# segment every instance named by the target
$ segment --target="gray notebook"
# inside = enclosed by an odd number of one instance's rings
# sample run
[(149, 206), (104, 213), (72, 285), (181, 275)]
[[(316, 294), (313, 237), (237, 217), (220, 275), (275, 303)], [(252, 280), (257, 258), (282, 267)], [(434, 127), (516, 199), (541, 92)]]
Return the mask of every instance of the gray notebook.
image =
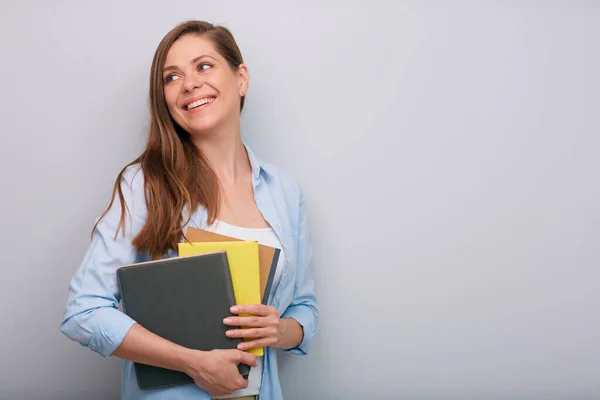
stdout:
[[(236, 303), (226, 251), (214, 253), (182, 257), (178, 257), (122, 266), (117, 271), (118, 282), (120, 287), (124, 312), (148, 330), (179, 345), (198, 350), (235, 349), (242, 339), (226, 337), (226, 331), (232, 328), (223, 324), (223, 319), (232, 315), (229, 308)], [(138, 363), (134, 363), (137, 381), (140, 389), (149, 389), (194, 383), (192, 378), (185, 373)], [(241, 363), (238, 368), (243, 377), (247, 378), (250, 367)]]

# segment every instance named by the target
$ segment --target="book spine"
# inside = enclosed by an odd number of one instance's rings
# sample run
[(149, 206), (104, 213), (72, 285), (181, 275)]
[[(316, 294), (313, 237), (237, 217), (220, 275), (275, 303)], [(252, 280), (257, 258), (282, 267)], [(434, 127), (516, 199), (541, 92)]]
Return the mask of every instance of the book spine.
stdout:
[(219, 253), (219, 255), (222, 259), (225, 266), (226, 266), (225, 271), (226, 278), (229, 283), (227, 286), (227, 295), (231, 300), (232, 298), (234, 305), (236, 302), (235, 293), (233, 285), (233, 280), (231, 274), (229, 261), (227, 255), (228, 254), (224, 251)]
[(268, 305), (268, 303), (276, 270), (279, 259), (280, 253), (280, 249), (276, 248), (274, 252), (273, 258), (264, 292), (262, 302), (264, 305)]

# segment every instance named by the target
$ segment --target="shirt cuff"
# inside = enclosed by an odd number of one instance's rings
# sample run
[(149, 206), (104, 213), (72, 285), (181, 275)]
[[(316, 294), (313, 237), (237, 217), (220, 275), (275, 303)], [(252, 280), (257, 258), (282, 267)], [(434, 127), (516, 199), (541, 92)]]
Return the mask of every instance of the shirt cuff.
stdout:
[(288, 308), (281, 318), (293, 318), (303, 327), (303, 339), (296, 347), (289, 349), (284, 349), (284, 352), (300, 355), (304, 355), (308, 354), (310, 348), (310, 344), (315, 333), (314, 314), (307, 306), (296, 306)]
[(103, 320), (95, 325), (99, 328), (92, 335), (89, 344), (89, 348), (107, 358), (111, 356), (116, 349), (122, 342), (124, 338), (131, 328), (136, 322), (132, 318), (116, 309), (110, 308), (96, 309), (94, 317)]

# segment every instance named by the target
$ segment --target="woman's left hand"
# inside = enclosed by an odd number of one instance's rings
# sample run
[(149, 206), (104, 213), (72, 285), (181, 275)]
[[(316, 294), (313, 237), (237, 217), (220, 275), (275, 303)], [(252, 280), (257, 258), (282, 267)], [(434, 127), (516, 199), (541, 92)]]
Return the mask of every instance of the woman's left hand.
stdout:
[(260, 304), (252, 304), (250, 305), (238, 305), (231, 308), (232, 314), (250, 314), (246, 316), (229, 317), (224, 319), (224, 324), (230, 326), (244, 327), (244, 329), (231, 329), (226, 332), (227, 336), (232, 338), (255, 339), (242, 342), (238, 346), (238, 350), (247, 350), (252, 348), (269, 347), (277, 347), (281, 337), (280, 326), (280, 318), (277, 311), (274, 307)]

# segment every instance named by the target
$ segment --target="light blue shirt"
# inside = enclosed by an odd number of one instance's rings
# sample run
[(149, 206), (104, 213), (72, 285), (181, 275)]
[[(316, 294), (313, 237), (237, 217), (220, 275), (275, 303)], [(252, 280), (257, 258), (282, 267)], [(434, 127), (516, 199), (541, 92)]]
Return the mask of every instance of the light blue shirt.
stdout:
[[(146, 219), (147, 211), (143, 193), (144, 179), (139, 165), (128, 168), (122, 180), (123, 193), (128, 210), (125, 237), (121, 233), (114, 239), (120, 217), (121, 208), (118, 195), (109, 211), (100, 222), (80, 266), (71, 280), (63, 320), (60, 325), (61, 333), (105, 357), (109, 357), (120, 344), (135, 321), (119, 310), (120, 296), (115, 272), (118, 266), (149, 260), (148, 254), (137, 251), (132, 245), (132, 239), (138, 234)], [(284, 267), (279, 283), (272, 291), (268, 303), (277, 309), (281, 318), (292, 317), (303, 327), (304, 335), (302, 342), (295, 348), (284, 351), (301, 355), (307, 354), (317, 326), (318, 308), (309, 264), (312, 252), (308, 234), (305, 204), (302, 190), (298, 183), (273, 165), (259, 161), (251, 149), (246, 146), (251, 164), (255, 200), (259, 209), (278, 237), (286, 256)], [(132, 362), (125, 360), (123, 365), (121, 395), (123, 399), (180, 399), (210, 399), (209, 395), (194, 384), (142, 391), (138, 387)], [(278, 376), (276, 349), (265, 348), (264, 367), (260, 396), (264, 400), (283, 399)], [(201, 207), (193, 212), (188, 226), (205, 228), (207, 223), (206, 209)], [(173, 257), (177, 255), (175, 250), (164, 256)]]

